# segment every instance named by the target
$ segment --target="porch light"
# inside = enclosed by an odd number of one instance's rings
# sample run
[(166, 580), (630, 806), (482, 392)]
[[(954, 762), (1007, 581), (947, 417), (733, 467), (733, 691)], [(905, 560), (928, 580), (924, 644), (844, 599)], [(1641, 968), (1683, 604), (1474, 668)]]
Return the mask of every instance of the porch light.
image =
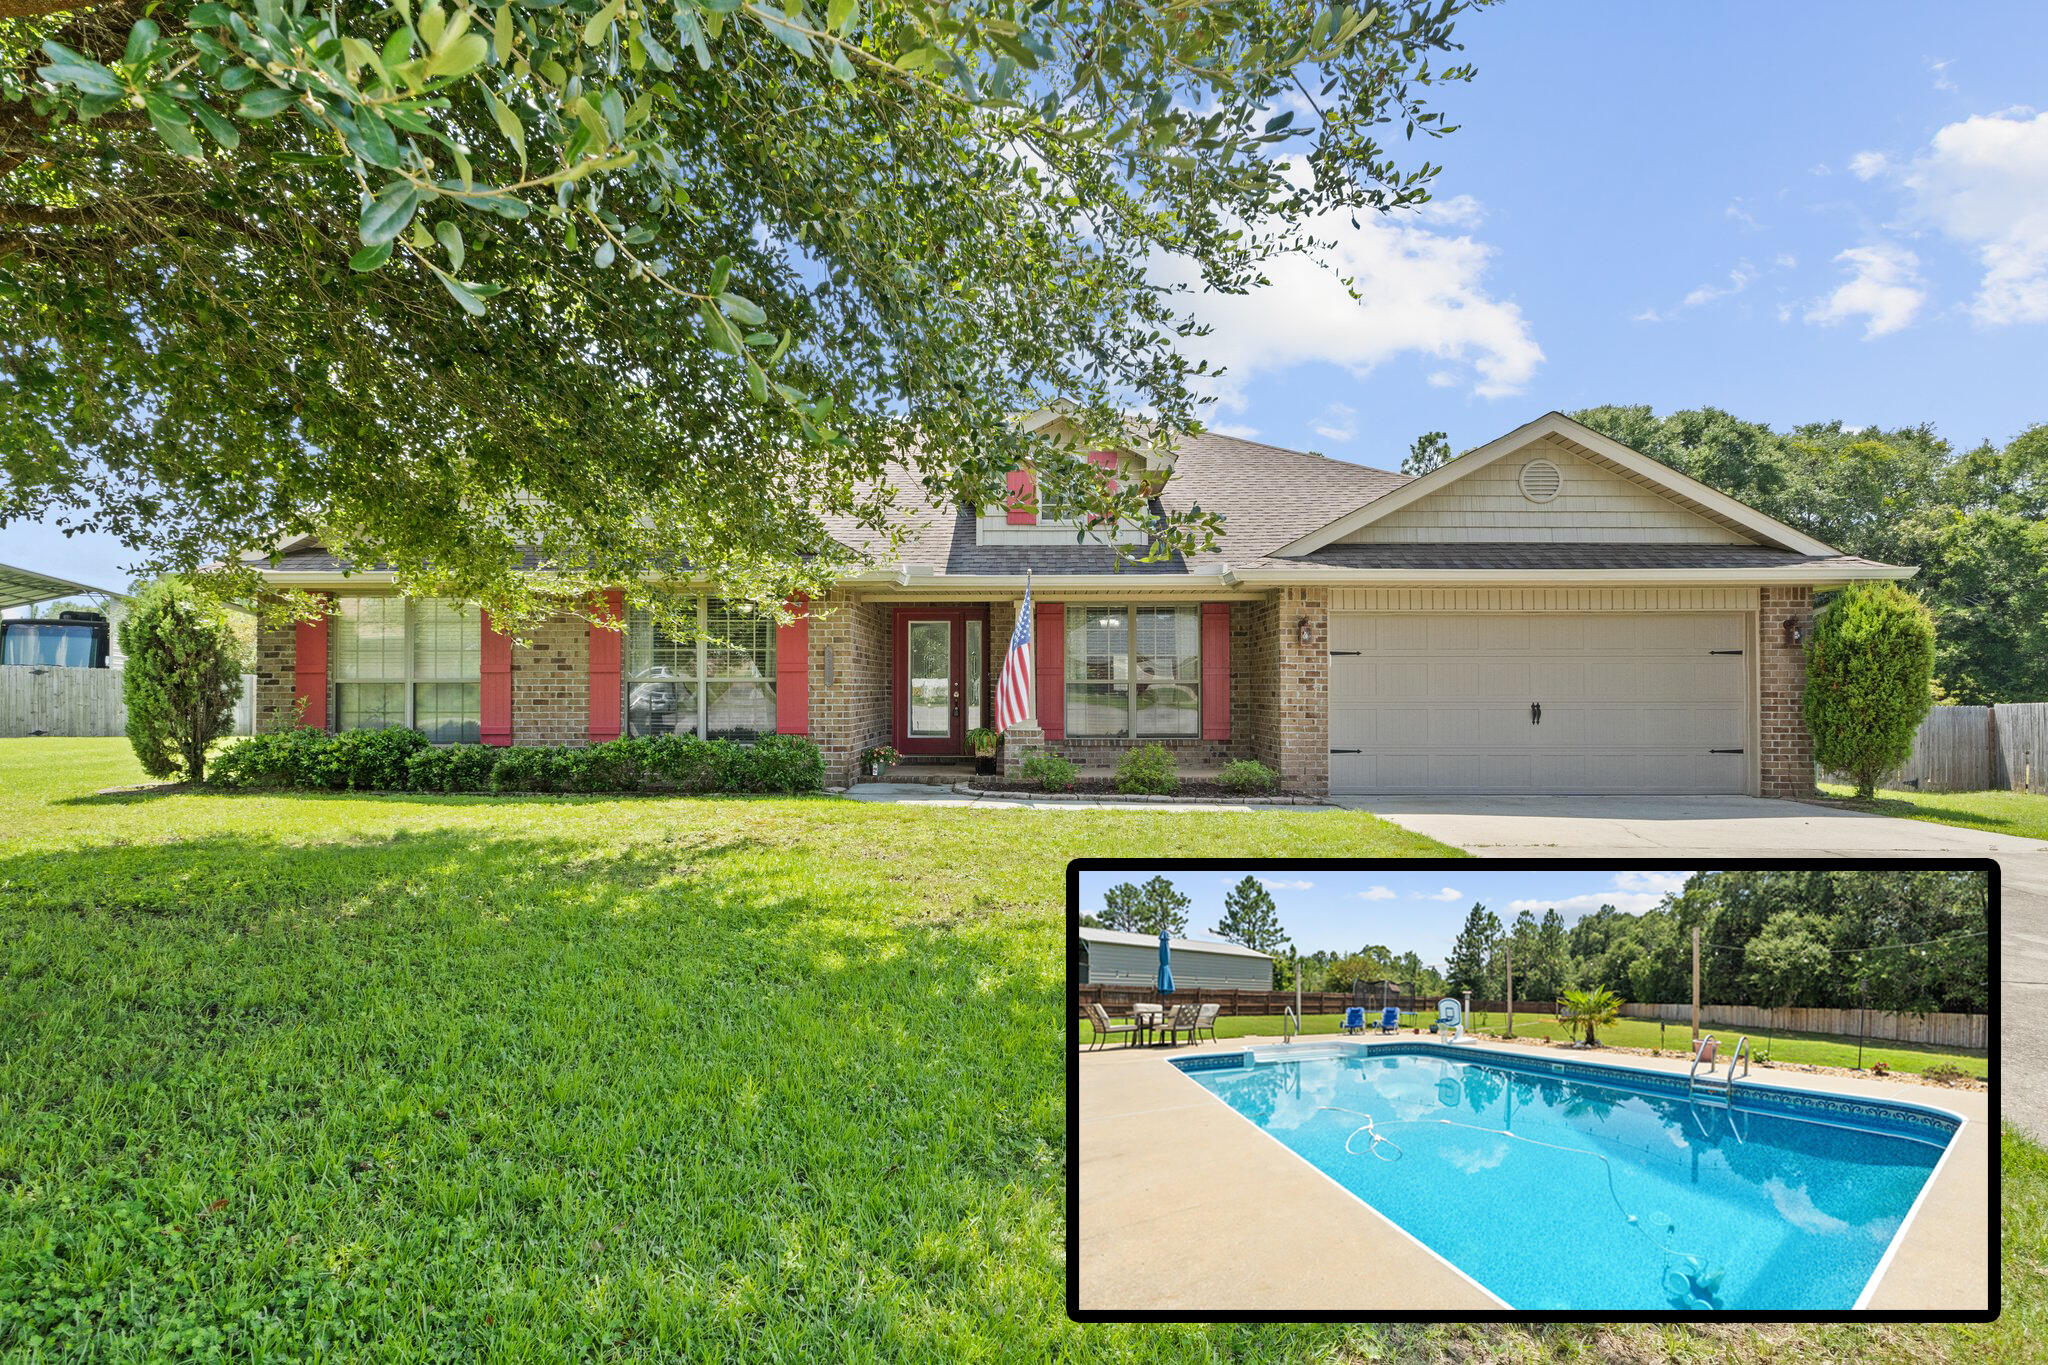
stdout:
[(1803, 639), (1803, 629), (1796, 618), (1787, 618), (1783, 623), (1784, 640), (1787, 647), (1797, 647)]
[(1305, 646), (1312, 643), (1312, 627), (1310, 619), (1304, 615), (1298, 619), (1298, 634), (1299, 642)]

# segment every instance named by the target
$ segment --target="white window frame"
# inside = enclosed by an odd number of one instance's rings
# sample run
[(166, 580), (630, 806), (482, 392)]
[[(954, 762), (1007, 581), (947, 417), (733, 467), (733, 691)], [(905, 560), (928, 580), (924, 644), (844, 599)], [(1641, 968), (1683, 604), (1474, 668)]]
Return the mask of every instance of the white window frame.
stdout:
[[(398, 595), (359, 594), (341, 598), (336, 602), (397, 601), (401, 604), (401, 676), (329, 678), (329, 715), (332, 719), (330, 730), (340, 732), (340, 688), (355, 685), (401, 685), (403, 703), (403, 728), (418, 731), (416, 692), (419, 685), (443, 684), (474, 685), (479, 688), (478, 724), (481, 720), (481, 616), (474, 621), (479, 643), (477, 654), (478, 670), (474, 677), (452, 678), (420, 676), (417, 666), (418, 605), (431, 602), (453, 603), (459, 608), (463, 605), (455, 599), (443, 598), (416, 599)], [(330, 675), (340, 652), (333, 635), (338, 618), (329, 624)], [(459, 610), (458, 614), (468, 623), (469, 612)]]
[[(1202, 645), (1199, 605), (1170, 602), (1107, 604), (1069, 603), (1062, 617), (1062, 698), (1066, 736), (1075, 739), (1098, 739), (1134, 742), (1149, 740), (1188, 740), (1201, 738), (1202, 673), (1201, 666)], [(1189, 688), (1194, 694), (1196, 725), (1190, 733), (1141, 732), (1138, 725), (1138, 699), (1139, 695), (1137, 617), (1139, 609), (1194, 611), (1196, 623), (1195, 677), (1192, 681), (1170, 680), (1173, 685)], [(1066, 675), (1073, 654), (1066, 644), (1072, 638), (1068, 623), (1074, 611), (1102, 615), (1121, 610), (1125, 617), (1125, 648), (1123, 656), (1123, 677), (1126, 693), (1126, 730), (1121, 734), (1091, 734), (1075, 727), (1071, 710), (1072, 679)]]
[[(710, 673), (709, 604), (717, 599), (730, 611), (736, 610), (732, 599), (718, 598), (711, 594), (693, 595), (697, 629), (692, 644), (695, 654), (695, 675), (673, 679), (696, 689), (695, 722), (688, 732), (701, 739), (709, 739), (709, 691), (715, 683), (750, 683), (765, 688), (772, 714), (777, 704), (779, 639), (775, 621), (763, 614), (768, 626), (766, 670), (761, 676)], [(664, 679), (634, 671), (633, 633), (639, 629), (653, 630), (652, 616), (640, 607), (630, 611), (621, 679), (625, 735), (636, 735), (631, 709), (632, 689), (637, 684)], [(756, 735), (775, 733), (776, 718), (772, 715), (768, 726)]]

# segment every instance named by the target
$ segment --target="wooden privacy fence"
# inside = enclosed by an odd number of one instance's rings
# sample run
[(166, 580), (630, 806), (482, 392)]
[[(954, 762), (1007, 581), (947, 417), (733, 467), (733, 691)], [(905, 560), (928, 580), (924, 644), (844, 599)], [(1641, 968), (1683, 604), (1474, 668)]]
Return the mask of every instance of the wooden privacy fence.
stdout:
[[(1701, 1004), (1701, 1025), (1752, 1031), (1791, 1031), (1857, 1037), (1866, 1034), (1870, 1039), (1973, 1049), (1987, 1049), (1989, 1032), (1987, 1015), (1938, 1012), (1920, 1015), (1872, 1010), (1816, 1008), (1774, 1008), (1762, 1006), (1707, 1005)], [(1630, 1003), (1622, 1006), (1622, 1016), (1690, 1024), (1691, 1003)]]
[(1906, 765), (1881, 785), (1935, 791), (2006, 790), (2048, 793), (2048, 703), (2019, 703), (1990, 706), (1935, 706), (1916, 730), (1912, 755)]
[[(111, 669), (66, 668), (31, 665), (0, 665), (0, 737), (62, 736), (83, 737), (124, 735), (127, 716), (122, 698), (122, 671)], [(234, 734), (252, 734), (256, 675), (244, 674), (235, 713)]]
[[(1176, 991), (1163, 998), (1155, 988), (1090, 984), (1076, 987), (1076, 1012), (1098, 1003), (1114, 1014), (1138, 1003), (1219, 1004), (1223, 1015), (1279, 1015), (1296, 1005), (1295, 992), (1257, 989), (1197, 988)], [(1302, 1014), (1341, 1014), (1357, 1002), (1350, 991), (1303, 991), (1301, 997)], [(1405, 1013), (1420, 1012), (1434, 1016), (1439, 997), (1391, 996), (1386, 999)], [(1505, 1012), (1504, 1002), (1473, 1002), (1473, 1012)], [(1363, 1004), (1369, 1019), (1376, 1020), (1383, 1005), (1376, 994)], [(1549, 1002), (1536, 1005), (1518, 1001), (1518, 1011), (1550, 1010)]]

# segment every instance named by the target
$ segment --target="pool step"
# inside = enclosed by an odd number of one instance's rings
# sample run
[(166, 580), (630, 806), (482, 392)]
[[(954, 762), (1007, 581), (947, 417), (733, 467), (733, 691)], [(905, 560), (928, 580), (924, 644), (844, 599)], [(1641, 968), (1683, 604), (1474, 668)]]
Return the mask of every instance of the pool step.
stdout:
[(1711, 1107), (1729, 1108), (1731, 1104), (1732, 1081), (1710, 1077), (1695, 1077), (1691, 1084), (1691, 1094), (1695, 1102)]

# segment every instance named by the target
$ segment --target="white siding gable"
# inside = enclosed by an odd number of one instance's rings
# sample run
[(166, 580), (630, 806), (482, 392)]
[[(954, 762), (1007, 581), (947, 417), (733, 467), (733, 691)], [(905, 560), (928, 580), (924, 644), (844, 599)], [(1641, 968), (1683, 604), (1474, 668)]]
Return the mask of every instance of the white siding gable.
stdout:
[[(1358, 528), (1335, 543), (1583, 542), (1742, 545), (1757, 543), (1753, 538), (1679, 501), (1607, 463), (1583, 454), (1566, 442), (1545, 438), (1494, 460), (1416, 502)], [(1553, 463), (1562, 477), (1561, 491), (1547, 501), (1531, 501), (1519, 485), (1523, 467), (1536, 458)]]

